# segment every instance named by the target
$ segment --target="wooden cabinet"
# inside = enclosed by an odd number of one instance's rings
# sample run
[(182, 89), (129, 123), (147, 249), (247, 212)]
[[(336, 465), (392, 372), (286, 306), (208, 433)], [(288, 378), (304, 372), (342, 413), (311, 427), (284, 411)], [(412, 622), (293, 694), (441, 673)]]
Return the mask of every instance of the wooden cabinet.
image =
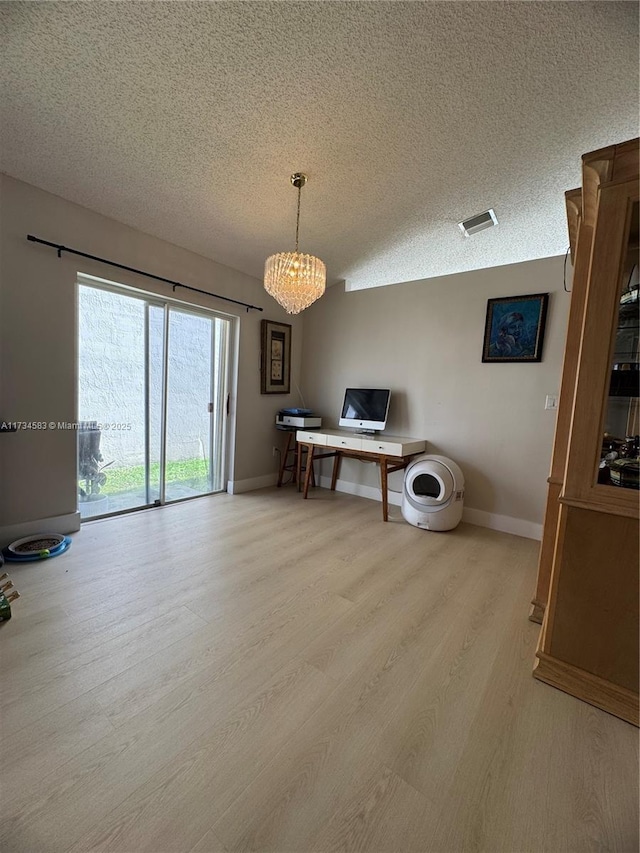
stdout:
[(638, 304), (638, 139), (583, 156), (583, 187), (566, 193), (572, 259), (574, 263), (572, 299), (537, 584), (531, 619), (543, 622), (534, 676), (638, 725), (639, 554), (638, 457)]

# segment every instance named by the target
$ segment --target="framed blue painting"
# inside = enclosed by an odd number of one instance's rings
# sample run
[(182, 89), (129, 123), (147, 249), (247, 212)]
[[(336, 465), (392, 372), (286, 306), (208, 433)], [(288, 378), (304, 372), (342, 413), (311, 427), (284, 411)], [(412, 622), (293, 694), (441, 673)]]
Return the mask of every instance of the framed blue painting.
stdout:
[(482, 362), (541, 362), (549, 293), (527, 295), (488, 299), (482, 360)]

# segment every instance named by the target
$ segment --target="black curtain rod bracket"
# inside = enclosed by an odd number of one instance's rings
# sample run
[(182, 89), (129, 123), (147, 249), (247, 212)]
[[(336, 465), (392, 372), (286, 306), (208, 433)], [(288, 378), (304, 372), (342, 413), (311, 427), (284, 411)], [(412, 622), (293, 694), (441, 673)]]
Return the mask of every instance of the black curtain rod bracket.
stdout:
[(242, 306), (246, 309), (247, 313), (251, 310), (263, 311), (263, 308), (238, 300), (206, 291), (135, 268), (86, 253), (58, 244), (44, 240), (28, 234), (26, 240), (55, 248), (59, 259), (64, 251), (73, 254), (149, 278), (171, 285), (173, 293), (179, 287), (194, 292)]

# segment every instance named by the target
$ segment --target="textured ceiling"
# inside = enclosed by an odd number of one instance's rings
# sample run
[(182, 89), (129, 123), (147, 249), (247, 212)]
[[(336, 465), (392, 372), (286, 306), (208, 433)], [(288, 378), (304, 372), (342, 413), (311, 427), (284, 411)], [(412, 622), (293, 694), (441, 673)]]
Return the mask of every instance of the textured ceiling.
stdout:
[[(562, 193), (580, 182), (580, 154), (638, 135), (638, 5), (634, 2), (323, 2), (0, 2), (0, 24), (3, 42), (0, 165), (2, 171), (133, 226), (261, 278), (265, 257), (294, 243), (296, 193), (287, 180), (292, 171), (306, 171), (310, 181), (302, 193), (300, 248), (325, 260), (330, 281), (345, 280), (349, 289), (376, 286), (563, 253), (567, 242)], [(492, 206), (500, 226), (465, 239), (455, 223)]]

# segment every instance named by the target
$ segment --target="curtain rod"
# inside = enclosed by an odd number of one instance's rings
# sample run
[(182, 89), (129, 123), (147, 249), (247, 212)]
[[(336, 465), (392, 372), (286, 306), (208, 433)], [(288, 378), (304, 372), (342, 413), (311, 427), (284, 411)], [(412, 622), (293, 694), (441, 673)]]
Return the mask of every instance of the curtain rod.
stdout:
[(60, 259), (62, 252), (70, 253), (121, 269), (165, 283), (172, 285), (173, 293), (179, 287), (185, 289), (239, 305), (246, 308), (247, 312), (252, 309), (263, 312), (263, 308), (248, 303), (183, 284), (139, 269), (128, 266), (61, 245), (38, 238), (28, 233), (27, 240), (45, 245), (56, 249)]

